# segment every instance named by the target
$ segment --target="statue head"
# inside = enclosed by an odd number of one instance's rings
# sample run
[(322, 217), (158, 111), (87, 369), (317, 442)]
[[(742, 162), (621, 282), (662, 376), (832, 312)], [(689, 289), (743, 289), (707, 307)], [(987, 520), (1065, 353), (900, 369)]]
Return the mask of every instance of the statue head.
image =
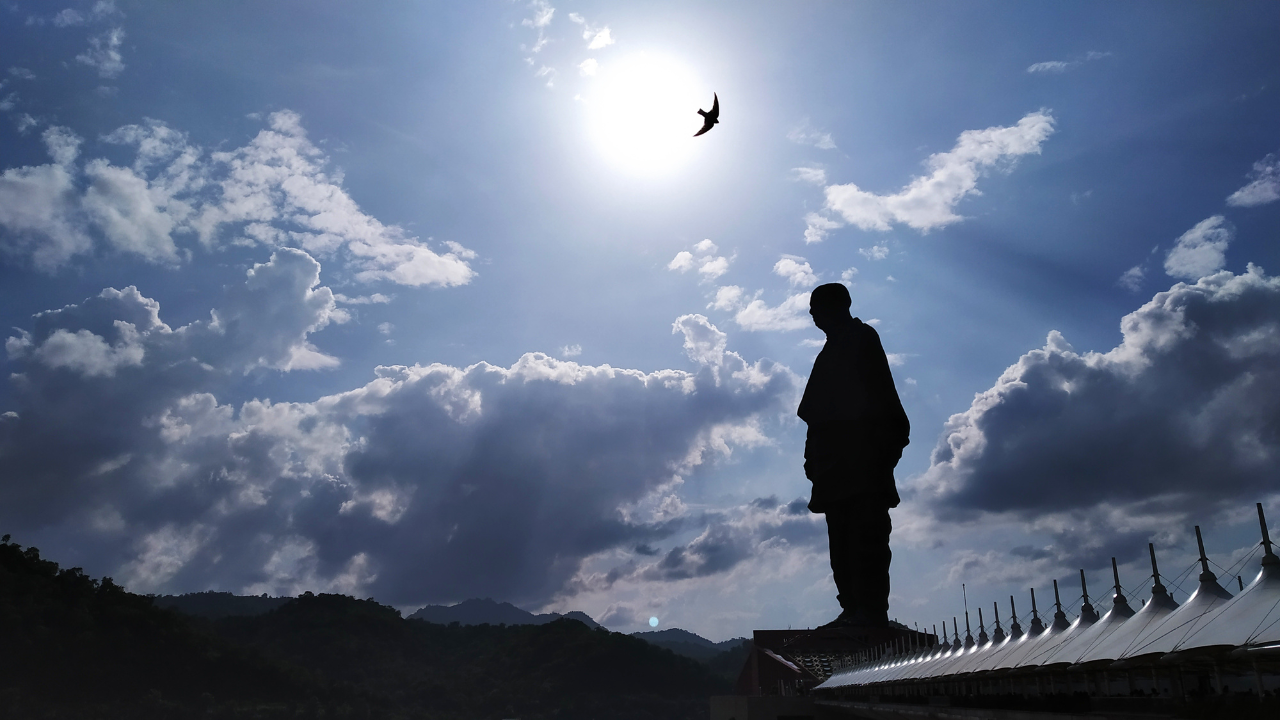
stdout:
[(850, 319), (849, 309), (851, 305), (851, 298), (847, 288), (842, 283), (829, 283), (818, 286), (810, 293), (810, 313), (817, 327), (827, 333), (843, 321)]

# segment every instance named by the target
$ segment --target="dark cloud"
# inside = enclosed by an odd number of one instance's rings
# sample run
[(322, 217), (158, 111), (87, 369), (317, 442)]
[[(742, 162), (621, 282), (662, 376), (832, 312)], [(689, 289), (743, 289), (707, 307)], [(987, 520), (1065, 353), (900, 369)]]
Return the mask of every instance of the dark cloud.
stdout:
[[(144, 590), (224, 589), (281, 592), (328, 588), (374, 595), (387, 602), (407, 604), (490, 596), (525, 603), (545, 602), (579, 571), (583, 558), (612, 548), (651, 547), (689, 523), (675, 489), (709, 455), (765, 441), (758, 424), (795, 400), (796, 378), (785, 368), (766, 361), (748, 363), (726, 348), (726, 337), (702, 316), (683, 316), (674, 325), (699, 370), (653, 372), (586, 366), (531, 353), (511, 365), (379, 367), (376, 379), (363, 387), (308, 403), (246, 402), (238, 408), (218, 403), (217, 394), (237, 373), (322, 368), (337, 363), (308, 344), (307, 335), (345, 317), (328, 288), (318, 286), (319, 263), (300, 250), (280, 249), (267, 264), (256, 266), (208, 319), (173, 330), (161, 321), (158, 304), (131, 288), (106, 291), (86, 302), (36, 316), (32, 329), (9, 339), (7, 349), (16, 366), (18, 408), (0, 422), (0, 461), (8, 470), (0, 484), (0, 520), (8, 531), (33, 531), (64, 545), (78, 547), (103, 569)], [(704, 573), (733, 566), (743, 550), (709, 538), (691, 549)]]
[[(781, 546), (806, 549), (825, 544), (826, 538), (825, 526), (820, 517), (810, 513), (802, 500), (783, 505), (773, 496), (753, 500), (741, 506), (723, 511), (706, 513), (686, 523), (702, 530), (691, 541), (673, 547), (653, 562), (641, 563), (633, 559), (604, 573), (581, 575), (569, 584), (569, 593), (606, 589), (621, 581), (636, 580), (655, 582), (674, 582), (726, 573), (747, 560), (760, 556), (769, 548)], [(794, 512), (798, 502), (804, 513)], [(656, 553), (638, 553), (651, 558)]]
[(913, 483), (913, 497), (929, 513), (943, 520), (969, 521), (995, 514), (1038, 526), (1055, 540), (1054, 551), (1064, 563), (1104, 565), (1109, 554), (1132, 555), (1146, 539), (1258, 500), (1275, 493), (1275, 458), (1280, 457), (1280, 281), (1251, 266), (1246, 274), (1216, 273), (1193, 284), (1179, 283), (1122, 319), (1123, 343), (1107, 353), (1076, 353), (1058, 332), (1051, 333), (1044, 348), (1028, 352), (1004, 373), (993, 388), (977, 395), (970, 409), (950, 418), (932, 455), (931, 467)]

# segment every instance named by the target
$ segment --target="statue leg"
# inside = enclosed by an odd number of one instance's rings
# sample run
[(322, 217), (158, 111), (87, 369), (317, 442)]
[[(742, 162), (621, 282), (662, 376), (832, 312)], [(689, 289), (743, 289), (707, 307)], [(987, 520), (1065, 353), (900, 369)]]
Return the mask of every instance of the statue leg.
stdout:
[(830, 547), (831, 566), (840, 604), (851, 620), (880, 623), (887, 620), (888, 598), (890, 587), (889, 569), (891, 561), (889, 542), (891, 522), (887, 508), (848, 503), (826, 512)]

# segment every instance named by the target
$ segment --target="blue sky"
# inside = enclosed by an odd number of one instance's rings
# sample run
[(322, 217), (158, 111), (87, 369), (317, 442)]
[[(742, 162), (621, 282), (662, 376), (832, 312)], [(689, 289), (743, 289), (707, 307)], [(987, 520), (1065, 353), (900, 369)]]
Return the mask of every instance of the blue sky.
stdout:
[[(1129, 589), (1142, 593), (1144, 543), (1156, 541), (1170, 570), (1190, 565), (1198, 523), (1217, 562), (1230, 568), (1251, 551), (1254, 501), (1273, 509), (1280, 447), (1280, 248), (1280, 64), (1274, 3), (1201, 4), (827, 3), (446, 3), (221, 5), (11, 2), (0, 8), (0, 295), (7, 381), (0, 386), (0, 531), (141, 592), (346, 592), (408, 608), (486, 595), (537, 610), (584, 610), (617, 631), (645, 628), (650, 616), (719, 640), (761, 627), (816, 626), (836, 614), (821, 518), (803, 512), (802, 427), (793, 412), (822, 336), (807, 320), (807, 291), (820, 282), (847, 282), (857, 315), (878, 327), (914, 431), (898, 472), (891, 616), (926, 626), (958, 613), (960, 582), (983, 604), (1087, 570), (1098, 593), (1115, 554)], [(721, 125), (692, 139), (713, 93), (721, 98)]]

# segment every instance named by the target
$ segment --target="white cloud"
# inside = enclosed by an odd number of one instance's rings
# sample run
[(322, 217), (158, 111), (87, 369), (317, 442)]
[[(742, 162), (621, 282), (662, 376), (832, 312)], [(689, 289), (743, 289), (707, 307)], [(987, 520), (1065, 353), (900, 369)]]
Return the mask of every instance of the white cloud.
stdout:
[(130, 168), (116, 167), (99, 158), (88, 162), (83, 171), (89, 187), (79, 194), (74, 183), (80, 138), (66, 128), (51, 127), (42, 135), (55, 162), (51, 165), (6, 170), (0, 178), (0, 226), (11, 230), (3, 248), (11, 253), (30, 255), (43, 269), (53, 269), (92, 247), (89, 229), (100, 231), (111, 247), (169, 265), (182, 259), (173, 236), (191, 233), (208, 249), (226, 242), (299, 245), (315, 255), (330, 256), (343, 252), (358, 280), (447, 287), (469, 283), (475, 274), (469, 263), (476, 253), (451, 240), (439, 251), (395, 225), (389, 226), (364, 213), (341, 186), (341, 177), (326, 173), (327, 156), (308, 139), (297, 114), (281, 110), (268, 117), (269, 126), (243, 147), (205, 154), (182, 134), (154, 120), (117, 129), (103, 138), (107, 142), (136, 146), (138, 155)]
[(594, 50), (606, 47), (616, 41), (612, 38), (610, 29), (605, 27), (590, 36), (590, 41), (587, 49)]
[(582, 37), (588, 41), (587, 49), (592, 50), (601, 49), (615, 43), (608, 26), (594, 27), (581, 15), (577, 13), (570, 13), (568, 17), (573, 22), (582, 26), (583, 30)]
[(189, 365), (195, 359), (211, 371), (242, 372), (262, 367), (284, 370), (332, 367), (339, 361), (314, 349), (306, 337), (332, 323), (346, 322), (346, 312), (336, 308), (331, 290), (318, 286), (320, 265), (300, 249), (281, 248), (265, 263), (256, 265), (247, 272), (243, 283), (230, 287), (222, 305), (211, 312), (209, 321), (197, 321), (173, 331), (159, 320), (159, 304), (131, 286), (121, 290), (109, 288), (79, 304), (39, 314), (36, 332), (9, 339), (5, 346), (11, 356), (29, 357), (48, 367), (71, 369), (89, 377), (112, 376), (122, 368), (142, 366), (146, 358), (157, 358), (146, 365), (150, 373), (159, 372), (154, 364)]
[(378, 325), (377, 329), (380, 334), (386, 335), (390, 335), (394, 329), (395, 326), (389, 322), (383, 322)]
[(824, 185), (827, 179), (825, 170), (820, 167), (798, 167), (791, 170), (794, 179), (803, 182), (819, 185)]
[(1234, 235), (1234, 227), (1220, 215), (1214, 215), (1202, 221), (1179, 237), (1166, 257), (1164, 265), (1167, 274), (1173, 277), (1194, 280), (1220, 270), (1225, 264), (1225, 252)]
[(805, 119), (787, 133), (787, 139), (794, 143), (813, 146), (823, 150), (835, 149), (836, 145), (830, 133), (818, 130), (811, 125), (809, 120)]
[(843, 227), (843, 223), (816, 213), (809, 213), (805, 216), (806, 226), (804, 237), (806, 244), (816, 243), (822, 241), (831, 230)]
[(894, 194), (880, 195), (865, 191), (852, 184), (828, 186), (825, 191), (827, 208), (840, 214), (846, 221), (863, 229), (887, 231), (895, 221), (925, 232), (963, 219), (952, 210), (962, 199), (977, 192), (977, 180), (992, 169), (1002, 166), (1010, 168), (1019, 156), (1039, 153), (1041, 145), (1053, 131), (1054, 119), (1048, 111), (1038, 111), (1025, 116), (1014, 126), (969, 130), (962, 133), (952, 151), (931, 155), (926, 164), (931, 174), (914, 178), (906, 187)]
[(887, 246), (881, 245), (877, 245), (870, 248), (859, 248), (858, 253), (868, 260), (883, 260), (887, 258), (889, 253)]
[(714, 255), (718, 249), (717, 245), (709, 239), (705, 239), (693, 245), (693, 251), (680, 251), (666, 267), (670, 270), (683, 273), (696, 268), (704, 282), (713, 280), (725, 274), (728, 270), (732, 258)]
[(744, 329), (750, 331), (791, 331), (810, 327), (812, 323), (808, 314), (809, 304), (809, 292), (790, 296), (776, 307), (771, 307), (759, 298), (754, 299), (738, 310), (734, 317), (735, 322)]
[[(146, 178), (138, 176), (131, 169), (112, 166), (106, 160), (98, 159), (86, 164), (85, 175), (91, 181), (82, 199), (82, 208), (117, 250), (135, 253), (154, 262), (176, 264), (179, 258), (171, 235), (180, 219), (168, 213), (166, 194), (158, 187), (150, 187)], [(175, 206), (179, 216), (185, 215), (186, 205)]]
[(374, 293), (368, 296), (355, 296), (351, 297), (341, 294), (334, 294), (335, 301), (341, 304), (359, 305), (368, 304), (385, 304), (391, 302), (392, 297), (378, 293)]
[(554, 77), (556, 73), (555, 69), (549, 66), (543, 65), (535, 73), (535, 77), (546, 77), (547, 79), (546, 86), (549, 88), (554, 87)]
[(534, 11), (534, 17), (523, 20), (522, 24), (528, 27), (540, 28), (544, 28), (550, 25), (556, 9), (543, 0), (534, 0), (530, 2), (530, 6)]
[(42, 136), (49, 154), (57, 165), (68, 166), (72, 164), (78, 156), (82, 139), (68, 128), (57, 126), (52, 126), (45, 131)]
[(16, 67), (17, 66), (8, 68), (8, 72), (10, 76), (23, 80), (33, 80), (37, 77), (33, 72), (26, 68)]
[[(1075, 351), (1057, 331), (1050, 333), (1043, 348), (1027, 352), (987, 390), (976, 395), (970, 408), (949, 418), (933, 452), (930, 467), (913, 485), (907, 504), (927, 510), (939, 536), (955, 537), (955, 522), (1011, 527), (1049, 534), (1060, 551), (1055, 568), (1105, 567), (1110, 556), (1136, 556), (1151, 538), (1168, 537), (1171, 528), (1188, 528), (1275, 494), (1274, 458), (1280, 455), (1280, 439), (1275, 431), (1280, 409), (1280, 281), (1252, 265), (1244, 275), (1221, 272), (1164, 290), (1121, 320), (1122, 342), (1106, 353)], [(1035, 478), (1035, 492), (1025, 493), (1027, 478)]]
[(448, 252), (439, 252), (395, 226), (388, 226), (361, 211), (335, 178), (325, 172), (326, 157), (307, 137), (296, 112), (280, 111), (269, 115), (269, 129), (262, 130), (248, 145), (234, 150), (212, 153), (215, 201), (204, 204), (190, 222), (205, 245), (214, 243), (222, 225), (264, 223), (288, 231), (290, 240), (315, 254), (330, 255), (344, 248), (361, 281), (389, 280), (404, 285), (446, 287), (467, 284), (476, 274), (466, 261), (475, 255), (458, 244), (448, 245)]
[(693, 255), (688, 251), (680, 251), (667, 266), (670, 270), (682, 272), (686, 272), (694, 268), (695, 264)]
[(28, 257), (39, 269), (52, 270), (74, 255), (87, 251), (92, 245), (91, 239), (77, 220), (78, 201), (71, 164), (76, 158), (80, 139), (68, 130), (56, 126), (47, 129), (43, 135), (50, 154), (56, 161), (51, 164), (7, 169), (0, 176), (0, 225), (5, 231), (0, 237), (0, 248), (7, 254), (19, 257)]
[(52, 21), (55, 26), (60, 27), (66, 27), (84, 24), (86, 21), (83, 15), (74, 9), (70, 8), (66, 8), (55, 15)]
[[(318, 351), (306, 338), (331, 323), (344, 323), (350, 318), (347, 312), (337, 308), (331, 289), (319, 285), (320, 264), (305, 252), (290, 247), (276, 250), (267, 263), (257, 264), (247, 272), (245, 284), (232, 287), (222, 307), (212, 314), (207, 330), (217, 336), (218, 351), (206, 350), (206, 356), (223, 356), (222, 362), (249, 369), (263, 367), (284, 370), (312, 370), (336, 367), (340, 360)], [(195, 323), (190, 328), (203, 328)]]
[(731, 311), (743, 304), (745, 291), (741, 286), (730, 285), (718, 287), (713, 300), (708, 306), (710, 308), (725, 311)]
[(1141, 265), (1136, 265), (1123, 273), (1117, 281), (1118, 286), (1135, 293), (1141, 289), (1141, 284), (1145, 277), (1145, 268)]
[(97, 70), (100, 77), (109, 79), (117, 77), (125, 68), (120, 50), (124, 35), (123, 28), (115, 27), (89, 38), (89, 48), (84, 52), (76, 56), (76, 60)]
[(119, 368), (141, 365), (145, 351), (138, 341), (138, 333), (131, 324), (116, 320), (119, 341), (110, 345), (105, 338), (83, 329), (71, 333), (64, 329), (58, 329), (31, 352), (31, 356), (51, 368), (67, 368), (88, 376), (113, 376)]
[(698, 270), (705, 280), (712, 280), (721, 276), (728, 272), (729, 267), (729, 263), (728, 259), (722, 256), (710, 258), (703, 261)]
[(1081, 59), (1069, 61), (1047, 61), (1035, 63), (1027, 68), (1027, 72), (1032, 74), (1039, 73), (1060, 74), (1078, 67), (1084, 63), (1112, 56), (1111, 52), (1088, 51)]
[(851, 282), (854, 277), (858, 274), (858, 269), (855, 267), (850, 267), (841, 273), (841, 281), (847, 284)]
[(1254, 164), (1250, 175), (1251, 181), (1227, 197), (1227, 204), (1236, 207), (1253, 207), (1266, 204), (1280, 200), (1280, 158), (1275, 154), (1269, 154)]
[(818, 278), (807, 261), (802, 257), (790, 255), (785, 255), (773, 266), (773, 272), (778, 275), (787, 279), (790, 286), (811, 287), (818, 283)]
[(522, 25), (534, 29), (537, 34), (536, 42), (528, 50), (533, 53), (538, 53), (550, 42), (545, 32), (551, 23), (556, 9), (544, 0), (532, 0), (528, 5), (533, 11), (533, 17), (522, 20)]
[(1033, 64), (1027, 68), (1027, 73), (1062, 73), (1075, 66), (1076, 63), (1071, 63), (1063, 61), (1046, 61)]
[(580, 76), (595, 76), (598, 71), (598, 63), (596, 59), (592, 58), (588, 58), (578, 65)]
[(29, 114), (24, 113), (19, 115), (15, 122), (15, 126), (18, 133), (24, 135), (32, 128), (36, 126), (38, 122), (34, 117)]
[(563, 345), (559, 350), (559, 352), (562, 357), (568, 358), (580, 356), (582, 353), (582, 346), (579, 344)]
[(886, 353), (886, 357), (889, 365), (892, 367), (899, 367), (904, 365), (909, 355), (902, 353)]

